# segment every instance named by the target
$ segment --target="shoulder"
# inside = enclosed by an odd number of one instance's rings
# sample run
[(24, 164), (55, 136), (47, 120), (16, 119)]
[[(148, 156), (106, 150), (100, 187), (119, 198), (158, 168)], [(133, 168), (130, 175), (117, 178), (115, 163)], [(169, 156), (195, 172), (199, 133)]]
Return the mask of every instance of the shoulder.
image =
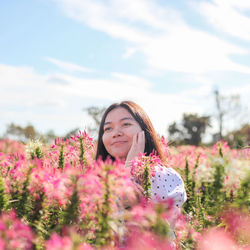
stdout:
[(175, 187), (179, 189), (183, 189), (185, 185), (183, 180), (178, 172), (172, 168), (170, 168), (163, 166), (156, 166), (154, 170), (154, 177), (152, 178), (152, 182), (156, 184), (159, 183), (166, 183), (171, 188)]
[(175, 170), (171, 168), (168, 168), (164, 166), (156, 166), (154, 170), (155, 170), (154, 175), (151, 180), (152, 182), (152, 196), (153, 200), (158, 200), (156, 199), (164, 200), (168, 198), (172, 198), (174, 200), (174, 204), (178, 207), (181, 207), (186, 200), (187, 199), (184, 182), (181, 177), (179, 173)]
[(172, 168), (167, 167), (163, 166), (155, 166), (154, 170), (156, 171), (154, 173), (156, 178), (159, 177), (166, 177), (168, 179), (172, 179), (170, 178), (174, 179), (174, 181), (178, 180), (182, 182), (183, 182), (183, 181), (180, 175), (177, 171)]

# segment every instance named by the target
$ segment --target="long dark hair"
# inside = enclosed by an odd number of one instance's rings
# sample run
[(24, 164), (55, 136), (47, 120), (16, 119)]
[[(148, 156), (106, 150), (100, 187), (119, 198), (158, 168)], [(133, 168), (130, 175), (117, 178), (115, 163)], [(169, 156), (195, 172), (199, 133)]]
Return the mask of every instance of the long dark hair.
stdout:
[(108, 156), (109, 157), (113, 160), (114, 160), (114, 156), (113, 158), (107, 151), (103, 143), (102, 136), (103, 138), (104, 130), (104, 123), (109, 112), (113, 110), (114, 109), (121, 107), (126, 109), (139, 124), (141, 128), (145, 133), (145, 147), (144, 154), (145, 152), (147, 156), (148, 155), (154, 151), (155, 151), (162, 161), (164, 161), (164, 158), (160, 143), (157, 137), (157, 135), (151, 122), (149, 118), (145, 112), (140, 106), (135, 103), (131, 101), (124, 101), (120, 103), (115, 103), (109, 106), (104, 113), (100, 124), (98, 137), (96, 157), (96, 160), (100, 158), (100, 156), (102, 160), (106, 160)]

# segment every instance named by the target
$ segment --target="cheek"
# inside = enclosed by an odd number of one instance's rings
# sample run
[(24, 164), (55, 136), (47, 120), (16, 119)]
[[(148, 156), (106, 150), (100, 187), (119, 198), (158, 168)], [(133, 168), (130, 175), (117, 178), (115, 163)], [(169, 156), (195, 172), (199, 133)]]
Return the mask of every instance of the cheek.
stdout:
[(131, 129), (127, 131), (127, 135), (132, 139), (130, 140), (133, 140), (133, 136), (137, 134), (143, 130), (139, 127), (137, 128), (138, 127), (134, 128), (131, 128)]
[(129, 141), (128, 145), (129, 149), (132, 145), (133, 143), (133, 137), (141, 131), (141, 129), (133, 129), (129, 131), (127, 131), (126, 136), (127, 134), (128, 143)]

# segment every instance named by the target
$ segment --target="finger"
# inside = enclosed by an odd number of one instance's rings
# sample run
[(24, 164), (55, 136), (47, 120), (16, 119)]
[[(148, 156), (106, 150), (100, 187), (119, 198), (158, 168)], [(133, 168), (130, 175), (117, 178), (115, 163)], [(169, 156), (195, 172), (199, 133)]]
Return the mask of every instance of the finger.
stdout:
[(138, 144), (141, 143), (142, 135), (142, 131), (138, 132)]
[(145, 139), (145, 131), (142, 131), (142, 139), (146, 140)]
[(145, 142), (144, 131), (143, 131), (139, 132), (139, 133), (138, 148), (139, 152), (143, 153), (145, 148)]
[(137, 135), (136, 133), (133, 137), (132, 145), (135, 145), (137, 140)]
[(136, 141), (138, 145), (140, 138), (140, 132), (136, 134), (138, 136), (136, 137), (137, 139)]
[(144, 146), (145, 144), (145, 131), (143, 131), (142, 136), (142, 140)]
[(145, 143), (145, 135), (144, 131), (141, 131), (139, 134), (139, 136), (138, 143), (143, 144)]

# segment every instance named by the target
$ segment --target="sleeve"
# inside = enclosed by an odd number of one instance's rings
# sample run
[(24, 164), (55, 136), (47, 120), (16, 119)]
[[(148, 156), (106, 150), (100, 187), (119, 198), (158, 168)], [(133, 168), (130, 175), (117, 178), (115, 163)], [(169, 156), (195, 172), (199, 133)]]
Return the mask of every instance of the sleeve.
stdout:
[(179, 208), (183, 205), (187, 198), (186, 192), (185, 190), (184, 183), (181, 177), (175, 170), (171, 168), (167, 168), (163, 166), (156, 166), (155, 169), (155, 176), (151, 178), (152, 188), (152, 199), (153, 201), (166, 200), (170, 198), (172, 198), (174, 202), (174, 206), (179, 207)]

